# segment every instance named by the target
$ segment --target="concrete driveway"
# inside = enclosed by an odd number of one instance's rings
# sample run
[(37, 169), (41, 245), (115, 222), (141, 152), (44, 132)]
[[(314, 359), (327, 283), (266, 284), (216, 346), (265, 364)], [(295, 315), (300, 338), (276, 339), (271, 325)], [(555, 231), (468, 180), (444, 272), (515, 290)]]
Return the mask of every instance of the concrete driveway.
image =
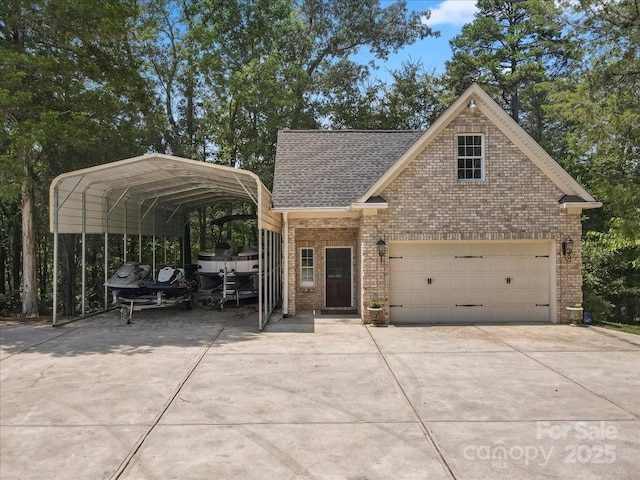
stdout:
[(638, 337), (588, 328), (550, 325), (536, 326), (367, 327), (352, 319), (322, 319), (304, 315), (271, 323), (263, 333), (256, 333), (254, 323), (197, 308), (191, 312), (140, 312), (132, 325), (123, 325), (115, 312), (59, 327), (14, 324), (1, 326), (0, 395), (0, 479), (361, 479), (636, 479), (640, 470), (640, 343)]

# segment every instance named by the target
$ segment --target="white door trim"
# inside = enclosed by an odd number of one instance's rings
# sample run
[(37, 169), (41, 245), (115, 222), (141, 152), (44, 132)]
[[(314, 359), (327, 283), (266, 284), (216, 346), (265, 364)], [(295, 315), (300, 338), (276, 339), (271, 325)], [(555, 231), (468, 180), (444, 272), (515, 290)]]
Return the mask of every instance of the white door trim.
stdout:
[(333, 245), (331, 246), (324, 246), (324, 263), (323, 288), (324, 292), (323, 299), (323, 308), (334, 308), (332, 307), (327, 307), (327, 287), (326, 283), (327, 279), (327, 250), (332, 249), (350, 249), (350, 290), (350, 306), (344, 308), (354, 308), (354, 273), (353, 250), (353, 246), (346, 246), (348, 245), (340, 246)]

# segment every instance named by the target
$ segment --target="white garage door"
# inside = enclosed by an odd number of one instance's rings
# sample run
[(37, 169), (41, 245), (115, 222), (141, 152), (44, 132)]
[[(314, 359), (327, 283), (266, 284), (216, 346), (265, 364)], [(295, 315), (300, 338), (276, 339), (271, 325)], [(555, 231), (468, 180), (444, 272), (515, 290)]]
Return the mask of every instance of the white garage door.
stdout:
[(524, 321), (541, 322), (550, 322), (550, 242), (467, 242), (430, 243), (420, 242), (392, 242), (390, 246), (390, 321), (396, 323), (447, 323)]

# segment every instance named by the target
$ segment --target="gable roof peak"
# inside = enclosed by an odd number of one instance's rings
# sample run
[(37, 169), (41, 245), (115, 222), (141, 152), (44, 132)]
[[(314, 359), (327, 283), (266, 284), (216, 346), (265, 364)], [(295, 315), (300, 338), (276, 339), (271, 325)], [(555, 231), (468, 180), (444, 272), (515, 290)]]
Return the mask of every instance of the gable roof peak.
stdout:
[(587, 202), (595, 202), (594, 198), (572, 177), (514, 120), (477, 83), (473, 83), (456, 99), (404, 153), (357, 201), (363, 203), (372, 196), (380, 195), (385, 188), (458, 116), (467, 108), (471, 108), (470, 101), (474, 100), (473, 110), (477, 113), (481, 113), (487, 118), (518, 148), (541, 169), (543, 173), (553, 181), (564, 194), (579, 196)]

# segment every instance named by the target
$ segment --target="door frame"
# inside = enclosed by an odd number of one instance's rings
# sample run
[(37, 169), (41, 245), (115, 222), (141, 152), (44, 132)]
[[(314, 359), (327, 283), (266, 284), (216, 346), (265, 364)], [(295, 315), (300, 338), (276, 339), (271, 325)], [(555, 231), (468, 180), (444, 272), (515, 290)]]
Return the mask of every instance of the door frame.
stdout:
[(354, 308), (354, 279), (353, 250), (353, 246), (349, 246), (345, 245), (343, 246), (333, 245), (331, 246), (324, 246), (324, 257), (323, 288), (324, 292), (323, 297), (323, 308), (339, 308), (337, 307), (327, 307), (327, 250), (334, 249), (350, 249), (350, 259), (349, 263), (350, 271), (350, 307), (339, 307), (342, 308)]

